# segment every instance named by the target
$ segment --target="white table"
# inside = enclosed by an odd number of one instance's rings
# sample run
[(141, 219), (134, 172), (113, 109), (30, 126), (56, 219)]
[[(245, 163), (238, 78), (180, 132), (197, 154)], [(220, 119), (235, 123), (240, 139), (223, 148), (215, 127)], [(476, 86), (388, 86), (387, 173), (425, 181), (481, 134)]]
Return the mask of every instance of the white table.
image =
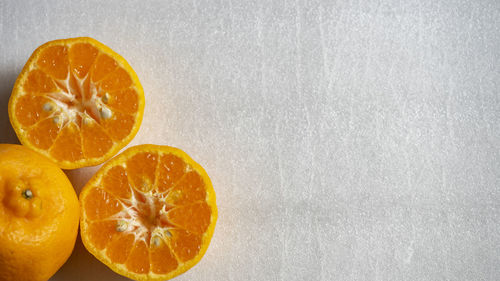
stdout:
[[(4, 1), (0, 1), (0, 142), (17, 142), (8, 122), (7, 103), (14, 81), (31, 52), (42, 43), (54, 39), (81, 36), (93, 36), (124, 56), (138, 73), (146, 94), (146, 110), (141, 130), (131, 144), (154, 143), (180, 147), (205, 167), (215, 186), (220, 214), (212, 244), (201, 263), (177, 280), (500, 280), (500, 3), (495, 0), (430, 1), (372, 1), (350, 0), (328, 1), (152, 1)], [(51, 281), (125, 280), (109, 270), (86, 252), (79, 240), (73, 255)], [(67, 172), (78, 191), (97, 168)]]

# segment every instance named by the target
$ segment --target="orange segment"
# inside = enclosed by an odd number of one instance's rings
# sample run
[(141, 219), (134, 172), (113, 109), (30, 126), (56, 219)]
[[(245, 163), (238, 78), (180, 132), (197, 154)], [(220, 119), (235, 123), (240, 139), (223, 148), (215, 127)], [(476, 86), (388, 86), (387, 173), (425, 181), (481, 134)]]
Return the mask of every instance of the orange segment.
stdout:
[(205, 185), (202, 178), (197, 172), (191, 171), (186, 174), (175, 186), (167, 195), (166, 202), (172, 205), (185, 205), (196, 202), (204, 200), (206, 196)]
[(105, 221), (99, 221), (90, 223), (89, 228), (89, 238), (96, 247), (101, 250), (104, 249), (111, 239), (116, 232), (117, 222), (114, 220), (109, 220)]
[(123, 68), (118, 68), (118, 69), (113, 72), (112, 72), (104, 78), (97, 84), (101, 87), (102, 91), (108, 92), (109, 91), (119, 90), (122, 89), (127, 88), (132, 84), (132, 80), (126, 70), (122, 69)]
[(100, 188), (93, 188), (86, 198), (82, 203), (83, 207), (88, 210), (87, 216), (91, 220), (95, 220), (108, 218), (122, 210), (122, 206), (118, 200), (110, 195), (109, 193)]
[(71, 71), (79, 78), (83, 78), (87, 75), (99, 52), (97, 48), (88, 43), (76, 43), (70, 47), (69, 54), (69, 59), (71, 67)]
[(129, 199), (131, 195), (130, 187), (129, 186), (127, 173), (124, 167), (120, 166), (115, 166), (108, 170), (102, 181), (103, 188), (119, 198)]
[(115, 141), (120, 141), (129, 136), (134, 127), (136, 118), (133, 116), (116, 111), (114, 111), (110, 119), (102, 120), (101, 121), (102, 126), (104, 127), (111, 138)]
[(50, 150), (50, 155), (55, 159), (61, 162), (66, 161), (74, 162), (74, 161), (82, 159), (83, 155), (81, 144), (81, 140), (80, 131), (74, 123), (67, 123), (61, 130), (58, 136), (52, 146)]
[(202, 257), (207, 249), (212, 236), (217, 218), (217, 210), (214, 191), (209, 178), (203, 168), (182, 151), (171, 147), (152, 145), (140, 145), (128, 149), (104, 165), (82, 190), (79, 197), (82, 203), (81, 234), (85, 246), (90, 252), (114, 271), (135, 280), (167, 280), (179, 275), (195, 265)]
[(49, 118), (41, 121), (33, 127), (28, 130), (27, 138), (32, 145), (37, 148), (43, 149), (47, 149), (51, 147), (59, 133), (60, 129), (58, 125), (54, 122), (53, 118)]
[(27, 75), (26, 81), (23, 85), (23, 89), (26, 93), (33, 94), (39, 94), (55, 92), (58, 89), (52, 78), (42, 71), (38, 69), (30, 71)]
[[(17, 79), (9, 103), (9, 119), (21, 143), (51, 159), (61, 168), (72, 169), (100, 164), (109, 159), (129, 143), (136, 134), (141, 124), (144, 110), (144, 93), (137, 76), (131, 67), (120, 55), (94, 39), (81, 37), (48, 42), (35, 50)], [(67, 128), (55, 131), (53, 126), (43, 120), (50, 117), (61, 128), (67, 124), (75, 124)], [(40, 126), (36, 122), (44, 122)]]
[(172, 234), (172, 240), (170, 245), (177, 256), (182, 262), (187, 261), (195, 257), (199, 252), (201, 248), (202, 244), (202, 240), (201, 235), (191, 233), (185, 230), (181, 229), (174, 229), (170, 231)]
[(150, 267), (149, 254), (148, 247), (144, 241), (138, 241), (134, 246), (126, 262), (126, 268), (135, 273), (140, 273), (140, 274), (149, 272)]
[(94, 64), (91, 69), (92, 77), (90, 81), (95, 82), (99, 81), (111, 73), (118, 67), (118, 63), (113, 58), (108, 55), (104, 54), (100, 54), (97, 58)]
[(159, 175), (158, 179), (157, 188), (158, 192), (164, 192), (172, 188), (175, 183), (178, 182), (185, 172), (185, 162), (179, 157), (172, 154), (166, 154), (161, 156), (159, 168)]
[(151, 271), (157, 274), (165, 274), (171, 272), (177, 268), (179, 263), (166, 243), (162, 241), (158, 246), (152, 244), (150, 247)]
[(41, 70), (48, 74), (50, 76), (56, 79), (63, 79), (67, 78), (68, 74), (69, 67), (68, 54), (68, 50), (67, 46), (59, 45), (57, 46), (51, 46), (46, 48), (41, 51), (38, 58), (37, 63)]
[(126, 166), (127, 164), (127, 169), (132, 186), (136, 189), (140, 191), (146, 192), (153, 187), (154, 182), (158, 156), (155, 154), (146, 152), (136, 154), (126, 161)]
[(168, 219), (173, 223), (180, 226), (184, 229), (194, 233), (204, 233), (208, 227), (210, 223), (211, 216), (211, 212), (210, 208), (206, 202), (201, 203), (197, 203), (192, 205), (184, 206), (177, 207), (171, 210), (168, 214)]
[(16, 116), (18, 120), (23, 126), (28, 127), (34, 124), (40, 120), (45, 118), (50, 115), (50, 110), (44, 110), (44, 108), (49, 109), (53, 107), (53, 103), (47, 98), (43, 96), (24, 95), (19, 98), (16, 104)]
[(138, 106), (138, 98), (139, 96), (136, 90), (128, 88), (129, 89), (124, 89), (108, 93), (108, 103), (109, 107), (127, 114), (133, 114), (137, 112)]
[(121, 264), (125, 263), (132, 249), (134, 241), (134, 235), (130, 234), (116, 233), (111, 240), (106, 248), (106, 254), (109, 258), (117, 263)]
[(83, 147), (83, 152), (85, 157), (93, 158), (102, 157), (105, 153), (111, 149), (113, 142), (103, 128), (95, 122), (91, 121), (85, 121), (89, 119), (84, 119), (81, 126), (82, 143)]

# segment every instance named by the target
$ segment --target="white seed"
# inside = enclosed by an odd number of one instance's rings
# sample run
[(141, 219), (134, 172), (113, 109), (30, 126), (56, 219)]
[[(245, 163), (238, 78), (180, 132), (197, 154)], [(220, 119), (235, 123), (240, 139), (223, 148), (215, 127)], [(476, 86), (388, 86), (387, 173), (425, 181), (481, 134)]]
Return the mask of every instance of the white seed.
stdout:
[(60, 123), (60, 120), (59, 116), (55, 116), (53, 119), (53, 123), (58, 124)]
[(125, 231), (128, 227), (128, 223), (126, 221), (122, 220), (121, 220), (117, 222), (116, 230), (119, 232), (121, 232)]
[(47, 102), (42, 106), (44, 107), (42, 107), (44, 111), (49, 111), (53, 110), (53, 106), (52, 103), (48, 102)]
[(91, 119), (92, 118), (88, 117), (88, 115), (84, 115), (83, 118), (83, 122), (86, 126), (87, 125), (91, 123)]
[(109, 94), (107, 93), (105, 93), (102, 97), (103, 104), (104, 102), (105, 104), (108, 103), (109, 99)]
[(109, 108), (103, 107), (100, 110), (100, 115), (102, 119), (108, 119), (112, 117), (112, 112)]
[(153, 236), (151, 240), (152, 240), (152, 244), (156, 246), (160, 246), (161, 245), (161, 241), (160, 237), (156, 236)]
[(164, 233), (166, 233), (167, 237), (171, 238), (172, 237), (172, 233), (168, 230)]

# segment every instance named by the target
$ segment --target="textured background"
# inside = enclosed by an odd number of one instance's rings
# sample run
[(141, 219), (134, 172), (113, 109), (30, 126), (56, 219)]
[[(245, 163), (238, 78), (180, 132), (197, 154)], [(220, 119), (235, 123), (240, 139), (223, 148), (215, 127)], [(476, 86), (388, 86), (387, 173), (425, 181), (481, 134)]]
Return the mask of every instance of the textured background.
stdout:
[[(125, 57), (138, 73), (146, 93), (146, 110), (143, 124), (132, 144), (149, 143), (174, 145), (183, 149), (204, 166), (212, 179), (217, 193), (220, 216), (212, 244), (201, 263), (177, 280), (500, 280), (500, 3), (496, 1), (361, 1), (199, 1), (78, 1), (0, 1), (0, 142), (17, 142), (8, 122), (7, 103), (15, 78), (33, 50), (48, 40), (86, 35), (100, 40)], [(91, 257), (78, 241), (74, 254), (67, 263), (51, 280), (124, 280)], [(78, 192), (96, 168), (88, 168), (68, 172)]]

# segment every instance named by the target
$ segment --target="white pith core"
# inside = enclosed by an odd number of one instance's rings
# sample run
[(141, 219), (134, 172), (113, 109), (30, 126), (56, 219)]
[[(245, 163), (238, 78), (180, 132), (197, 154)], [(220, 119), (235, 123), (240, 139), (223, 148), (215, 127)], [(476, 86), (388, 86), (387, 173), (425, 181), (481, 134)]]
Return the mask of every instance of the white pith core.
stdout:
[[(143, 192), (133, 187), (129, 180), (129, 189), (131, 192), (131, 197), (127, 199), (121, 198), (118, 200), (122, 207), (122, 210), (106, 219), (116, 221), (116, 231), (134, 235), (136, 241), (144, 241), (147, 245), (160, 246), (172, 237), (171, 229), (178, 228), (169, 222), (167, 217), (168, 211), (174, 207), (166, 202), (166, 199), (172, 191), (176, 184), (166, 192), (156, 192), (152, 187), (148, 192)], [(193, 170), (189, 165), (185, 166), (184, 175)], [(126, 168), (126, 163), (120, 166)], [(177, 181), (178, 182), (182, 181), (182, 177)], [(108, 198), (105, 203), (110, 203)], [(148, 185), (151, 183), (143, 183)], [(140, 198), (144, 198), (141, 202)]]
[(73, 75), (71, 71), (68, 71), (67, 78), (62, 80), (54, 79), (59, 91), (46, 94), (46, 97), (51, 100), (42, 105), (42, 109), (47, 112), (51, 112), (50, 118), (60, 127), (69, 123), (73, 123), (79, 126), (78, 117), (87, 124), (95, 120), (98, 124), (102, 120), (109, 119), (113, 116), (113, 112), (111, 108), (107, 106), (109, 99), (109, 93), (106, 92), (101, 95), (97, 94), (103, 91), (90, 79), (89, 74), (82, 78)]

